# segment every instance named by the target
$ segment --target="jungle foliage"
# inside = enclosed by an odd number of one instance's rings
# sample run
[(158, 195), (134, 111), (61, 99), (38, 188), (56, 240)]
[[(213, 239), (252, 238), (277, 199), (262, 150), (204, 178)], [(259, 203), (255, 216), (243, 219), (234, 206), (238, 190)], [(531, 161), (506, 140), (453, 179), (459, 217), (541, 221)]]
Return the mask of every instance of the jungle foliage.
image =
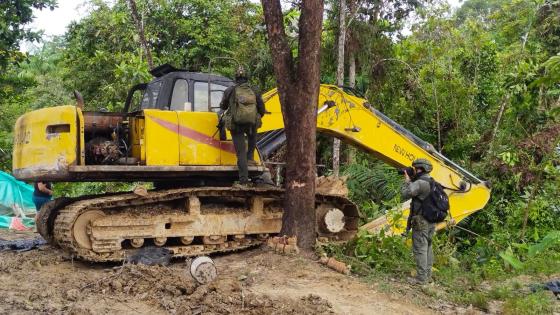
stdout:
[[(531, 313), (523, 305), (541, 305), (543, 294), (519, 294), (517, 282), (512, 281), (501, 291), (493, 283), (524, 274), (533, 275), (535, 281), (559, 273), (560, 179), (560, 0), (467, 0), (454, 11), (443, 1), (406, 1), (348, 0), (347, 69), (352, 61), (356, 67), (356, 88), (378, 109), (440, 150), (443, 154), (492, 183), (492, 199), (486, 208), (437, 236), (436, 281), (456, 292), (455, 301), (486, 309), (491, 299), (505, 300), (504, 311), (512, 313)], [(10, 171), (12, 126), (19, 115), (32, 109), (72, 102), (71, 91), (77, 90), (84, 94), (87, 109), (121, 110), (129, 86), (151, 79), (126, 1), (90, 0), (88, 16), (70, 25), (65, 35), (43, 43), (29, 54), (18, 52), (20, 40), (36, 40), (41, 37), (25, 28), (32, 18), (30, 8), (46, 9), (55, 6), (54, 0), (13, 1), (0, 4), (0, 93), (0, 169)], [(218, 0), (137, 0), (147, 39), (156, 64), (168, 63), (191, 70), (206, 71), (211, 61), (212, 71), (231, 76), (236, 66), (216, 57), (229, 56), (248, 66), (254, 84), (265, 90), (274, 86), (274, 79), (261, 6), (251, 1)], [(366, 155), (347, 149), (346, 173), (351, 195), (369, 220), (382, 215), (398, 201), (401, 179), (393, 169)], [(405, 238), (363, 234), (353, 243), (343, 248), (327, 248), (331, 253), (349, 261), (361, 273), (379, 273), (405, 277), (413, 267)], [(322, 81), (332, 84), (336, 73), (336, 50), (338, 22), (337, 0), (327, 0), (322, 43)], [(297, 7), (295, 2), (284, 12), (292, 53), (297, 53)], [(330, 165), (329, 141), (319, 141), (318, 164)], [(80, 194), (84, 187), (66, 185), (59, 188), (60, 193)], [(109, 184), (95, 184), (93, 190), (120, 189)], [(489, 280), (492, 284), (488, 290), (471, 289)], [(24, 14), (14, 15), (13, 6), (17, 6)]]

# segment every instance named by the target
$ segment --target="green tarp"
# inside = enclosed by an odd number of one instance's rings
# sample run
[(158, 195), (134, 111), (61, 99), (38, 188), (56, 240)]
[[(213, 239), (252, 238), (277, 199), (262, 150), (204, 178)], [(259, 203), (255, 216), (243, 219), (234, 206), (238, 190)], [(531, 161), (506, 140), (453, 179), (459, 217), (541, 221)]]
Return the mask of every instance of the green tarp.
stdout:
[(0, 229), (26, 230), (32, 229), (34, 227), (35, 223), (34, 219), (32, 218), (24, 218), (5, 216), (0, 216)]
[(31, 227), (34, 225), (33, 218), (36, 211), (32, 198), (34, 187), (16, 179), (11, 175), (4, 172), (0, 172), (0, 228), (10, 228), (19, 230)]

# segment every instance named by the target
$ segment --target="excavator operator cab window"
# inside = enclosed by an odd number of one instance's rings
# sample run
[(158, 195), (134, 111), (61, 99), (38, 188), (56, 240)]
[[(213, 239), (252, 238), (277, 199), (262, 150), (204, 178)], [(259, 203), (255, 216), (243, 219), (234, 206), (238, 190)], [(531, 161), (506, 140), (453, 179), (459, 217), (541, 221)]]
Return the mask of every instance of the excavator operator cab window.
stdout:
[(141, 103), (141, 109), (150, 109), (157, 108), (157, 101), (162, 84), (162, 80), (158, 80), (160, 81), (156, 81), (149, 84), (144, 92), (143, 97)]
[(125, 107), (124, 109), (126, 113), (133, 112), (135, 112), (141, 110), (142, 102), (147, 84), (139, 84), (132, 87), (127, 96), (127, 98), (125, 102)]
[(183, 79), (178, 79), (174, 82), (172, 95), (169, 107), (170, 110), (175, 111), (191, 111), (192, 107), (191, 102), (188, 101), (188, 84), (187, 80)]
[[(199, 112), (208, 112), (208, 82), (200, 81), (196, 81), (194, 84), (194, 111)], [(220, 108), (219, 107), (223, 94), (227, 87), (219, 84), (212, 83), (210, 84), (211, 110), (214, 112), (218, 112)]]
[[(219, 112), (219, 107), (223, 94), (227, 87), (233, 84), (231, 80), (221, 76), (183, 71), (175, 71), (160, 76), (151, 82), (139, 85), (132, 91), (141, 90), (143, 91), (140, 103), (140, 109), (155, 109), (173, 111), (189, 112), (193, 111), (198, 112)], [(208, 89), (210, 81), (210, 96)], [(208, 99), (209, 95), (211, 101), (209, 105)], [(126, 102), (130, 105), (130, 101)]]

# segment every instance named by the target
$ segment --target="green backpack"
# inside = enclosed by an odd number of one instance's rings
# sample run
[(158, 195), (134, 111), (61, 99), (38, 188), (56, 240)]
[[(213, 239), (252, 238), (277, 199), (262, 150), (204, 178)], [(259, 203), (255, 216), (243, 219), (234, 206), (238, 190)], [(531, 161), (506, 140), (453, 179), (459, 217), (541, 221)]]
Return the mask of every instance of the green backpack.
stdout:
[(230, 109), (232, 112), (232, 122), (235, 124), (256, 124), (258, 115), (257, 110), (257, 102), (256, 95), (247, 83), (243, 83), (235, 87), (233, 100), (231, 105), (230, 103)]

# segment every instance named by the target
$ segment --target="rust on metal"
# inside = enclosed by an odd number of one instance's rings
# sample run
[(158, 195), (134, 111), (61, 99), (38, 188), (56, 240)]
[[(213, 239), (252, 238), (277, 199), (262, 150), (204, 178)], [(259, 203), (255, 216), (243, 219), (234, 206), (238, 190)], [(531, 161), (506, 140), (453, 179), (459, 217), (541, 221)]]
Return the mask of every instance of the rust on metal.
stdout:
[(86, 164), (102, 164), (115, 163), (122, 155), (119, 149), (119, 146), (117, 142), (108, 140), (105, 138), (98, 137), (91, 140), (86, 144)]
[[(182, 166), (157, 166), (135, 165), (70, 165), (69, 171), (63, 179), (65, 181), (152, 181), (173, 179), (176, 180), (189, 179), (198, 176), (203, 176), (206, 178), (236, 178), (238, 175), (238, 169), (236, 165), (213, 166), (196, 165)], [(261, 174), (266, 170), (264, 166), (249, 166), (249, 176), (257, 176)], [(60, 181), (60, 176), (56, 178)]]
[(104, 132), (109, 130), (111, 131), (119, 125), (124, 119), (123, 114), (119, 113), (113, 113), (91, 112), (83, 112), (84, 120), (84, 131), (90, 133)]

